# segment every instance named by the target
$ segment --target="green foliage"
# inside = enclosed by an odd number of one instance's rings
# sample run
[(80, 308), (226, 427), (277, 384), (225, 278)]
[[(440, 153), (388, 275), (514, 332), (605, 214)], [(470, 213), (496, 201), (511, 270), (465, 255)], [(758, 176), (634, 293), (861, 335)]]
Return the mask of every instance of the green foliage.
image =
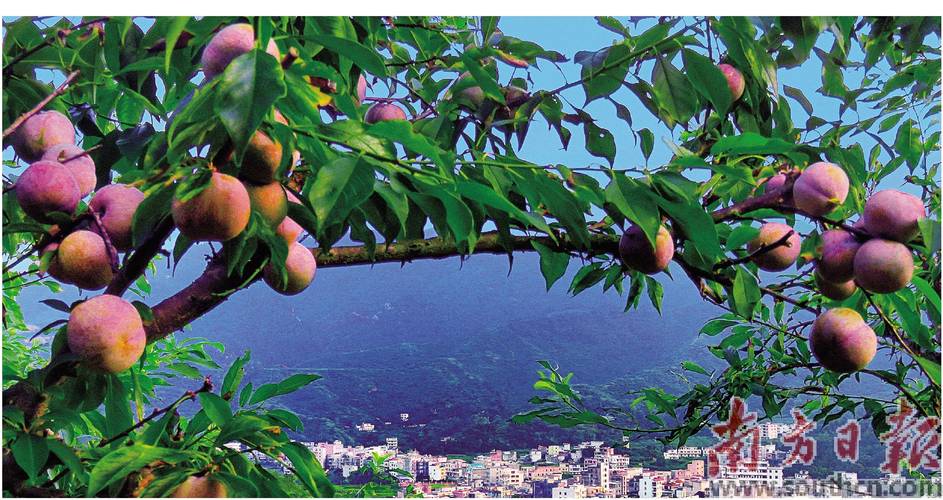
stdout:
[[(540, 408), (516, 417), (564, 426), (599, 425), (630, 432), (660, 432), (663, 440), (684, 442), (720, 413), (731, 396), (759, 397), (768, 418), (780, 414), (789, 401), (798, 401), (823, 424), (849, 414), (868, 419), (880, 430), (893, 403), (846, 388), (860, 374), (876, 378), (928, 415), (940, 414), (939, 123), (930, 119), (939, 109), (940, 69), (938, 20), (919, 18), (661, 18), (644, 29), (606, 16), (596, 21), (616, 38), (601, 49), (566, 56), (510, 36), (495, 37), (500, 18), (250, 17), (257, 48), (238, 57), (214, 80), (198, 83), (200, 53), (219, 27), (247, 20), (240, 18), (159, 18), (152, 24), (124, 16), (73, 22), (63, 18), (47, 29), (30, 17), (4, 23), (3, 129), (55, 91), (45, 70), (60, 77), (78, 71), (75, 81), (45, 106), (72, 115), (81, 143), (97, 164), (98, 184), (133, 183), (148, 196), (133, 219), (133, 243), (140, 251), (168, 220), (172, 198), (189, 199), (205, 188), (212, 169), (239, 175), (251, 137), (261, 129), (283, 148), (277, 179), (301, 197), (289, 212), (325, 252), (346, 236), (363, 243), (364, 263), (378, 255), (377, 237), (422, 252), (428, 224), (448, 254), (535, 249), (548, 289), (564, 275), (574, 254), (583, 257), (568, 288), (574, 294), (598, 285), (626, 296), (626, 310), (637, 307), (643, 293), (659, 311), (672, 308), (659, 279), (624, 270), (615, 249), (628, 223), (639, 225), (651, 243), (663, 224), (675, 239), (674, 261), (705, 298), (727, 311), (701, 329), (721, 367), (709, 370), (689, 361), (681, 366), (687, 391), (676, 395), (658, 387), (639, 388), (629, 406), (646, 411), (646, 425), (631, 427), (616, 423), (628, 410), (609, 415), (587, 408), (570, 383), (547, 362), (535, 388), (550, 395), (533, 399)], [(209, 382), (167, 405), (156, 394), (179, 377), (201, 381), (205, 370), (219, 368), (206, 350), (223, 346), (200, 339), (153, 341), (138, 366), (115, 376), (90, 371), (67, 349), (62, 320), (31, 330), (17, 300), (23, 288), (42, 285), (57, 293), (61, 286), (44, 273), (52, 262), (35, 251), (56, 237), (51, 229), (28, 218), (4, 186), (4, 383), (45, 395), (41, 415), (5, 407), (3, 442), (23, 474), (18, 485), (54, 487), (70, 495), (166, 495), (191, 475), (210, 474), (237, 496), (330, 496), (334, 489), (311, 453), (288, 438), (282, 428), (301, 428), (297, 414), (265, 407), (270, 399), (301, 389), (318, 378), (304, 373), (257, 387), (242, 380), (248, 354), (234, 361), (217, 392)], [(813, 362), (804, 331), (812, 314), (836, 305), (816, 293), (813, 278), (806, 270), (772, 276), (760, 273), (744, 250), (761, 220), (784, 219), (805, 234), (804, 257), (812, 258), (820, 230), (851, 221), (874, 190), (903, 184), (920, 195), (930, 214), (911, 246), (918, 268), (911, 286), (889, 295), (856, 294), (840, 304), (860, 312), (879, 334), (881, 356), (892, 355), (894, 369), (872, 369), (853, 376), (832, 373)], [(787, 204), (755, 206), (757, 187), (777, 172), (822, 160), (839, 163), (851, 179), (851, 193), (842, 205), (808, 232)], [(284, 276), (285, 242), (255, 214), (242, 234), (222, 246), (230, 287), (205, 299), (218, 302), (255, 281), (267, 263)], [(519, 156), (532, 123), (545, 121), (566, 149), (580, 127), (586, 154), (606, 161), (607, 166), (537, 165)], [(632, 130), (646, 168), (616, 166), (626, 146), (586, 105), (606, 101)], [(361, 75), (371, 83), (372, 93), (405, 109), (410, 120), (367, 125), (362, 118), (370, 102), (354, 100)], [(554, 89), (533, 88), (521, 73), (539, 70), (539, 60), (579, 65), (581, 79)], [(822, 70), (815, 100), (778, 81), (778, 69), (808, 64)], [(475, 110), (453, 97), (453, 85), (467, 71), (485, 97)], [(734, 102), (717, 63), (729, 62), (743, 73), (746, 92)], [(291, 474), (278, 475), (225, 445), (231, 440), (276, 462)], [(63, 234), (87, 222), (85, 204), (59, 221)], [(133, 275), (133, 291), (147, 301), (150, 261)], [(635, 131), (632, 115), (648, 112), (660, 125)], [(393, 484), (376, 456), (370, 470), (385, 489)], [(179, 235), (170, 255), (176, 263), (193, 244)], [(815, 110), (821, 101), (838, 103), (837, 118)], [(159, 314), (143, 303), (137, 304), (150, 328)], [(286, 56), (280, 61), (262, 50), (271, 39)], [(567, 91), (581, 87), (586, 102), (576, 106)], [(67, 314), (71, 306), (55, 299), (45, 304)], [(185, 405), (199, 408), (191, 418), (177, 413)], [(27, 338), (31, 333), (52, 340), (42, 345)], [(389, 493), (379, 486), (356, 494)], [(794, 388), (780, 374), (803, 380)]]

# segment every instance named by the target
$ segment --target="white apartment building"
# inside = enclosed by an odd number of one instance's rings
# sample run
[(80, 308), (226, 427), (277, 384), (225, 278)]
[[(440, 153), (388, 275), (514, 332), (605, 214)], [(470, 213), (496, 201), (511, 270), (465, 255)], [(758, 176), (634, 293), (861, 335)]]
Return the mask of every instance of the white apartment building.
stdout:
[(664, 459), (676, 459), (699, 458), (702, 456), (702, 449), (697, 447), (686, 446), (671, 450), (666, 450), (663, 454)]
[(654, 476), (644, 475), (638, 478), (638, 494), (639, 498), (657, 498), (663, 496), (663, 482), (655, 480)]
[(718, 477), (710, 479), (712, 488), (718, 487), (726, 495), (750, 495), (770, 491), (774, 488), (781, 488), (783, 484), (783, 468), (779, 466), (772, 466), (769, 462), (764, 460), (751, 465), (751, 462), (740, 461), (735, 469), (725, 465), (721, 465)]
[(556, 487), (551, 490), (551, 498), (586, 498), (586, 488), (582, 485), (571, 485), (573, 486), (561, 487)]
[(630, 455), (609, 455), (607, 459), (611, 469), (621, 469), (628, 468), (630, 464)]
[(791, 431), (792, 427), (791, 425), (783, 423), (769, 422), (765, 422), (758, 425), (761, 439), (772, 440), (778, 440), (783, 435)]

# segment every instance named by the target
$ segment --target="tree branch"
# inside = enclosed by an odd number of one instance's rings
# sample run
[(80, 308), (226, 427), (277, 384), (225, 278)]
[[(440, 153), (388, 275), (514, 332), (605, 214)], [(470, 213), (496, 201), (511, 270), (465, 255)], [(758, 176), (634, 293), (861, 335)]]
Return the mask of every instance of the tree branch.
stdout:
[(57, 97), (65, 92), (70, 84), (79, 76), (81, 70), (75, 70), (68, 75), (63, 83), (58, 86), (54, 91), (43, 99), (35, 106), (30, 110), (18, 117), (8, 128), (3, 131), (3, 140), (11, 135), (28, 119), (40, 111), (50, 102)]
[[(155, 320), (145, 326), (149, 342), (153, 342), (170, 334), (203, 315), (223, 302), (233, 293), (255, 281), (257, 277), (238, 275), (228, 276), (224, 264), (215, 260), (210, 262), (204, 273), (188, 286), (151, 308)], [(364, 246), (335, 247), (325, 253), (313, 248), (319, 268), (343, 267), (358, 265), (370, 265), (387, 262), (407, 262), (424, 259), (439, 259), (453, 257), (459, 254), (453, 239), (434, 237), (426, 239), (396, 243), (377, 249), (372, 257)], [(563, 236), (558, 243), (545, 236), (511, 236), (510, 241), (502, 242), (497, 232), (485, 232), (479, 239), (475, 249), (475, 254), (507, 254), (513, 251), (535, 251), (532, 242), (537, 242), (560, 251), (571, 253), (581, 252), (590, 255), (613, 254), (618, 250), (619, 235), (591, 234), (589, 249), (583, 249)], [(249, 269), (258, 267), (250, 263)]]
[(121, 269), (117, 272), (112, 281), (105, 290), (105, 294), (120, 296), (146, 271), (148, 265), (154, 257), (161, 249), (165, 240), (169, 237), (175, 227), (171, 217), (166, 217), (155, 229), (149, 238), (137, 248)]
[(765, 208), (780, 208), (784, 206), (786, 195), (791, 193), (797, 174), (787, 174), (786, 182), (778, 188), (762, 195), (749, 198), (725, 208), (714, 211), (711, 215), (716, 222), (732, 219), (753, 211)]
[(195, 391), (189, 390), (175, 400), (170, 404), (162, 408), (155, 408), (151, 414), (128, 428), (111, 437), (104, 439), (98, 443), (97, 447), (103, 447), (119, 439), (128, 435), (157, 417), (174, 409), (185, 401), (195, 399), (198, 393), (208, 392), (212, 391), (213, 386), (209, 376), (204, 378), (203, 385)]
[(763, 244), (756, 250), (742, 257), (734, 259), (728, 259), (715, 264), (714, 269), (716, 271), (720, 269), (737, 265), (748, 262), (759, 256), (763, 255), (777, 248), (786, 244), (791, 236), (796, 233), (794, 230), (790, 230), (779, 239), (769, 244)]

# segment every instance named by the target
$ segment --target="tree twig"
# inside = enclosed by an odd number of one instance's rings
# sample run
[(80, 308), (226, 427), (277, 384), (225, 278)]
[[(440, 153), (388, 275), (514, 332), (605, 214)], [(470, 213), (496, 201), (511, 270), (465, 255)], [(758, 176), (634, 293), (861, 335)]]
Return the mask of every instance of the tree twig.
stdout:
[(5, 139), (12, 134), (28, 119), (40, 111), (50, 102), (57, 97), (65, 92), (70, 84), (79, 76), (81, 70), (75, 70), (66, 77), (64, 82), (57, 87), (54, 91), (39, 102), (34, 108), (19, 116), (8, 128), (3, 131), (3, 138)]
[(734, 259), (728, 259), (720, 262), (714, 265), (714, 271), (733, 266), (748, 262), (759, 256), (763, 255), (777, 248), (786, 244), (791, 236), (796, 233), (794, 230), (790, 230), (779, 239), (769, 244), (763, 244), (756, 250), (742, 257)]
[(104, 439), (98, 443), (97, 447), (103, 447), (110, 443), (128, 435), (157, 417), (172, 410), (185, 401), (195, 399), (198, 393), (208, 392), (212, 390), (213, 386), (208, 375), (204, 380), (203, 385), (195, 391), (191, 390), (187, 391), (170, 404), (162, 408), (155, 408), (151, 414), (130, 427), (109, 438)]
[[(917, 361), (918, 355), (910, 344), (901, 335), (896, 326), (874, 300), (871, 293), (866, 290), (861, 289), (870, 304), (875, 310), (886, 327), (891, 333), (893, 337), (900, 345), (911, 357), (915, 361)], [(940, 388), (940, 381), (930, 374), (922, 364), (917, 362), (920, 369), (931, 384)]]

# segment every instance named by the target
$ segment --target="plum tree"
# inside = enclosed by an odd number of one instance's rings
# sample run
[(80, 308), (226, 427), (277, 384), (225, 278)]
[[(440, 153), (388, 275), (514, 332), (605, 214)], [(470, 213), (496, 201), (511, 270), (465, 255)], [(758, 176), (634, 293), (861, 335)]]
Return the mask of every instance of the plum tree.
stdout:
[(23, 122), (11, 139), (14, 150), (19, 157), (30, 163), (40, 160), (46, 152), (54, 146), (61, 144), (75, 144), (75, 132), (72, 122), (64, 115), (56, 111), (43, 111), (33, 115)]
[(81, 198), (81, 192), (77, 182), (67, 167), (57, 162), (46, 160), (40, 160), (30, 165), (17, 180), (16, 187), (16, 198), (23, 211), (31, 217), (41, 222), (53, 222), (50, 217), (53, 212), (62, 212), (70, 215), (76, 208)]
[(814, 321), (810, 338), (810, 347), (817, 361), (830, 370), (841, 373), (851, 373), (865, 368), (875, 356), (877, 347), (877, 338), (873, 330), (855, 310), (847, 308), (834, 308), (820, 315)]
[(175, 199), (172, 208), (173, 221), (181, 232), (193, 241), (227, 241), (239, 235), (248, 226), (251, 210), (251, 202), (247, 190), (239, 180), (229, 175), (213, 171), (206, 187), (195, 196), (185, 200)]
[(791, 227), (785, 224), (776, 222), (769, 222), (762, 225), (757, 236), (748, 243), (748, 250), (753, 254), (752, 258), (759, 268), (768, 271), (782, 271), (793, 265), (797, 259), (801, 250), (801, 241), (797, 232)]
[(103, 226), (111, 242), (118, 251), (126, 251), (132, 247), (132, 229), (133, 219), (137, 209), (146, 197), (140, 190), (133, 186), (118, 184), (113, 184), (104, 187), (94, 194), (89, 204), (90, 210), (96, 212), (100, 218)]
[(654, 247), (639, 226), (633, 226), (623, 233), (619, 243), (619, 254), (623, 263), (629, 268), (647, 274), (655, 274), (664, 270), (668, 267), (674, 254), (674, 243), (671, 235), (663, 225), (658, 228)]
[(407, 116), (403, 110), (395, 104), (387, 102), (378, 102), (370, 107), (365, 114), (364, 121), (369, 124), (385, 121), (398, 120), (407, 120)]
[(816, 162), (803, 171), (795, 182), (793, 193), (796, 206), (804, 212), (813, 216), (824, 216), (830, 212), (836, 207), (844, 203), (849, 191), (849, 180), (843, 169), (837, 165), (826, 162)]
[(42, 156), (42, 160), (46, 160), (58, 162), (66, 166), (75, 179), (79, 187), (81, 197), (84, 197), (94, 191), (97, 181), (95, 164), (91, 157), (81, 148), (71, 143), (61, 143), (48, 148)]
[[(841, 418), (867, 419), (879, 434), (896, 407), (885, 391), (906, 400), (919, 416), (940, 416), (940, 251), (939, 122), (925, 119), (940, 109), (939, 19), (917, 17), (721, 17), (597, 18), (607, 32), (604, 46), (567, 55), (499, 31), (499, 17), (280, 17), (60, 19), (19, 18), (4, 24), (4, 144), (15, 151), (4, 167), (4, 493), (13, 496), (164, 496), (205, 492), (243, 497), (327, 496), (333, 492), (313, 453), (290, 438), (297, 420), (288, 408), (268, 409), (269, 398), (318, 378), (308, 373), (264, 385), (243, 380), (249, 355), (237, 358), (219, 380), (208, 380), (167, 404), (153, 388), (180, 384), (169, 371), (195, 378), (216, 366), (212, 340), (176, 340), (177, 333), (259, 280), (286, 296), (308, 288), (318, 270), (483, 254), (508, 256), (533, 251), (548, 289), (565, 276), (574, 295), (590, 288), (625, 296), (626, 311), (640, 307), (643, 297), (665, 314), (679, 302), (662, 287), (667, 268), (719, 311), (701, 330), (716, 365), (703, 369), (695, 358), (680, 365), (683, 381), (641, 389), (626, 408), (599, 410), (574, 399), (569, 377), (547, 360), (538, 408), (514, 417), (517, 422), (537, 420), (568, 426), (600, 424), (629, 436), (644, 431), (675, 447), (723, 416), (731, 397), (762, 399), (764, 418), (773, 419), (797, 406), (822, 426)], [(173, 269), (186, 257), (205, 264), (205, 271), (157, 301), (150, 292), (158, 263)], [(34, 303), (40, 289), (51, 309), (70, 316), (33, 329)], [(225, 444), (233, 441), (283, 463), (288, 480)], [(105, 294), (69, 304), (59, 292), (69, 282)], [(848, 377), (873, 378), (888, 390), (864, 391)], [(563, 72), (559, 86), (544, 86), (548, 62)]]
[(295, 295), (305, 290), (313, 280), (316, 272), (317, 262), (311, 251), (299, 243), (293, 241), (289, 246), (287, 259), (283, 265), (287, 275), (287, 279), (283, 280), (274, 266), (268, 265), (264, 270), (264, 280), (271, 288), (284, 295)]
[(146, 342), (146, 335), (140, 315), (134, 305), (118, 297), (106, 294), (91, 298), (74, 307), (69, 316), (67, 334), (69, 349), (74, 353), (82, 357), (89, 366), (110, 373), (118, 373), (131, 367), (142, 355)]
[(890, 293), (901, 289), (911, 282), (914, 271), (913, 256), (908, 248), (899, 242), (875, 238), (866, 242), (860, 247), (855, 255), (853, 264), (854, 272), (854, 278), (858, 285), (869, 291), (879, 293)]
[(872, 195), (866, 202), (862, 218), (864, 228), (870, 235), (906, 243), (913, 239), (919, 232), (918, 222), (926, 217), (926, 211), (922, 201), (913, 195), (896, 190), (882, 190)]

